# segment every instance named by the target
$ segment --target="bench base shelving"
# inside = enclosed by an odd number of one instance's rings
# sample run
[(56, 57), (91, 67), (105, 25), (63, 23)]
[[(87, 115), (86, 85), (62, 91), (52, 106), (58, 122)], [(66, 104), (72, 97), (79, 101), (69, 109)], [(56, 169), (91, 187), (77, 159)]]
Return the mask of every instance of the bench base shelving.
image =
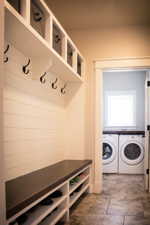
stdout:
[[(90, 191), (90, 177), (91, 163), (87, 164), (85, 165), (87, 166), (80, 168), (77, 172), (70, 176), (68, 175), (64, 182), (58, 185), (50, 191), (44, 195), (32, 202), (34, 203), (28, 205), (20, 211), (14, 215), (10, 217), (7, 221), (7, 225), (14, 224), (12, 223), (19, 225), (17, 224), (30, 225), (54, 225), (58, 223), (60, 221), (68, 221), (69, 219), (69, 215), (70, 209), (74, 204), (81, 196), (82, 194), (87, 193)], [(20, 223), (21, 220), (24, 220), (24, 222)]]

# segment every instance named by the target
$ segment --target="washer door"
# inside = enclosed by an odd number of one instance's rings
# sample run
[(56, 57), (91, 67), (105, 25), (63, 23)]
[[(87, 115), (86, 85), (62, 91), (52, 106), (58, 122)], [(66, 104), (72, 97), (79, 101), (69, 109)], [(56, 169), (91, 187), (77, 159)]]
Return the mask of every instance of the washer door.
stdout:
[(115, 158), (116, 156), (116, 152), (115, 148), (110, 142), (106, 141), (104, 142), (103, 143), (103, 154), (102, 159), (103, 157), (103, 163), (104, 165), (107, 164), (111, 163)]
[(138, 165), (143, 160), (144, 156), (144, 149), (142, 145), (135, 141), (130, 141), (132, 142), (128, 142), (122, 146), (120, 154), (121, 154), (121, 158), (126, 164), (131, 165)]

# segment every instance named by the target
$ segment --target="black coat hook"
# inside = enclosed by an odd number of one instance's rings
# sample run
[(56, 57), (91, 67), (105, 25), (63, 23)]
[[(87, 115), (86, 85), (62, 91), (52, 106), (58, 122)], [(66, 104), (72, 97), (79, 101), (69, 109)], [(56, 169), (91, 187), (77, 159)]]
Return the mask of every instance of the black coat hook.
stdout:
[(67, 83), (65, 84), (64, 85), (61, 89), (61, 93), (64, 94), (66, 93), (65, 89), (67, 85)]
[(40, 78), (40, 82), (43, 83), (47, 82), (46, 81), (45, 77), (47, 73), (45, 72)]
[(52, 87), (53, 89), (57, 89), (57, 85), (56, 84), (58, 80), (58, 78), (56, 78), (56, 80), (52, 83)]
[[(8, 44), (5, 51), (4, 50), (4, 55), (7, 53), (10, 47), (10, 45)], [(8, 61), (8, 57), (6, 56), (5, 60), (4, 58), (4, 63), (7, 63)]]
[(26, 68), (28, 67), (30, 63), (30, 59), (29, 59), (27, 64), (22, 67), (22, 69), (24, 73), (24, 74), (28, 74), (30, 71), (30, 70)]

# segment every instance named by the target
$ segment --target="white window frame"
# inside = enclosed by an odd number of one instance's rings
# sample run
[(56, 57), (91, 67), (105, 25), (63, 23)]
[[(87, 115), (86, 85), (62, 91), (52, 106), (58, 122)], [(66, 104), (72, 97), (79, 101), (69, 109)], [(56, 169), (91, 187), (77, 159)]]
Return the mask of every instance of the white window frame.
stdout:
[[(106, 122), (105, 124), (105, 128), (109, 128), (116, 129), (120, 128), (121, 129), (125, 128), (126, 129), (131, 129), (129, 128), (135, 129), (136, 127), (136, 91), (107, 91), (103, 94), (105, 94), (105, 111), (106, 115), (105, 122)], [(109, 105), (108, 100), (109, 96), (118, 96), (120, 95), (132, 95), (134, 99), (133, 98), (134, 103), (133, 108), (133, 125), (129, 126), (124, 125), (116, 126), (111, 126), (109, 123), (109, 112), (108, 107), (109, 109), (108, 103)]]

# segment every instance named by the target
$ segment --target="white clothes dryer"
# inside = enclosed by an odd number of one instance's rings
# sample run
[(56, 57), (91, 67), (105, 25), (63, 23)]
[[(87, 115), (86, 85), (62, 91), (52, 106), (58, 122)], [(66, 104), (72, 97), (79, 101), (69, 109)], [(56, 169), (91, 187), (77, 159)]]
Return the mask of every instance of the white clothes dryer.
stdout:
[(114, 134), (106, 134), (104, 135), (103, 136), (103, 151), (102, 155), (103, 163), (103, 173), (118, 173), (118, 135)]
[(143, 174), (144, 172), (144, 137), (141, 135), (120, 135), (119, 138), (119, 173), (128, 174)]

